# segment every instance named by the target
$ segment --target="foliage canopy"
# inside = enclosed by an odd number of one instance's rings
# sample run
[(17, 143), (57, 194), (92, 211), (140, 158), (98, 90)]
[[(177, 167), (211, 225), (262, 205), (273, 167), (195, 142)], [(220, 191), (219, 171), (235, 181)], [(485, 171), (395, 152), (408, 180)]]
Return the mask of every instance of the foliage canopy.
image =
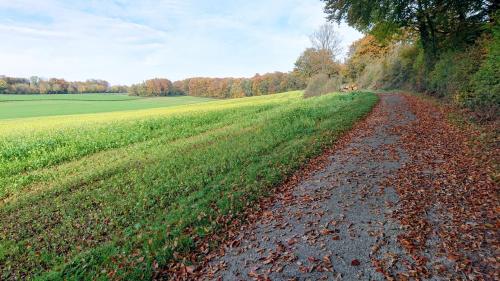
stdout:
[(329, 20), (339, 22), (344, 19), (352, 26), (364, 32), (371, 32), (381, 38), (389, 37), (403, 29), (417, 30), (425, 54), (427, 67), (432, 66), (434, 60), (444, 47), (473, 42), (480, 33), (483, 24), (489, 20), (492, 14), (498, 7), (497, 1), (479, 0), (403, 0), (399, 1), (387, 0), (325, 0), (325, 11), (328, 15)]

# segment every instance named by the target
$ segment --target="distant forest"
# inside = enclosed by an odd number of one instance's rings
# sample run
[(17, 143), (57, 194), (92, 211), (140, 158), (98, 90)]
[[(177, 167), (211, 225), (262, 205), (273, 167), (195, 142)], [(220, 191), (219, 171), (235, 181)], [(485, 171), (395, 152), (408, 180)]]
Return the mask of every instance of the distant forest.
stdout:
[(111, 86), (106, 80), (92, 79), (81, 81), (70, 82), (63, 79), (52, 78), (46, 79), (35, 76), (30, 77), (29, 79), (25, 78), (9, 77), (0, 75), (0, 94), (68, 94), (91, 93), (122, 93), (127, 92), (128, 88), (127, 86)]
[(70, 82), (63, 79), (43, 79), (38, 77), (24, 78), (19, 78), (0, 76), (0, 93), (7, 94), (70, 94), (93, 93), (128, 93), (135, 96), (164, 96), (185, 95), (224, 98), (230, 98), (271, 94), (286, 91), (304, 89), (306, 86), (306, 80), (299, 73), (295, 72), (286, 73), (280, 72), (274, 72), (261, 75), (257, 74), (251, 78), (190, 78), (173, 82), (164, 78), (155, 78), (130, 86), (112, 86), (105, 80), (93, 80)]
[(173, 82), (167, 79), (155, 78), (129, 87), (129, 94), (139, 96), (158, 96), (185, 95), (205, 97), (228, 98), (232, 98), (272, 94), (287, 91), (304, 89), (307, 81), (296, 72), (285, 73), (281, 72), (274, 72), (261, 75), (257, 74), (251, 78), (204, 78), (200, 77), (194, 78), (190, 78)]

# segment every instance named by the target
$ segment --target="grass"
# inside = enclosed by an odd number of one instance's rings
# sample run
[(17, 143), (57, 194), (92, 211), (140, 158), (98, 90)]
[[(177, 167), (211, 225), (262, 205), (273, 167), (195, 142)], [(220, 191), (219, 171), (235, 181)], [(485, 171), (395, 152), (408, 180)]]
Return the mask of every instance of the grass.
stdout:
[(69, 94), (67, 95), (0, 95), (0, 119), (5, 119), (61, 115), (95, 113), (156, 108), (198, 103), (214, 100), (208, 98), (187, 96), (165, 97), (135, 97), (122, 94)]
[(153, 264), (163, 265), (172, 260), (174, 252), (190, 251), (194, 245), (193, 239), (218, 231), (217, 216), (237, 214), (246, 205), (267, 194), (287, 176), (334, 141), (357, 121), (368, 113), (377, 100), (376, 96), (368, 93), (348, 94), (332, 94), (303, 100), (301, 91), (273, 95), (211, 102), (201, 104), (160, 109), (87, 115), (65, 118), (49, 117), (0, 122), (0, 255), (0, 279), (75, 280), (100, 280), (115, 279), (134, 280), (151, 278)]

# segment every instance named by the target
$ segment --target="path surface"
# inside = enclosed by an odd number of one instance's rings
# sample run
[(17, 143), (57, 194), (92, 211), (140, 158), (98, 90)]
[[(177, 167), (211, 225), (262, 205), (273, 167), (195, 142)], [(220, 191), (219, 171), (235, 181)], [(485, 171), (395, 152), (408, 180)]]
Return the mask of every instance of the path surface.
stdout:
[(382, 188), (385, 179), (399, 169), (407, 160), (407, 153), (401, 148), (396, 146), (399, 137), (393, 133), (395, 127), (405, 125), (416, 117), (409, 111), (402, 96), (394, 95), (382, 95), (380, 104), (368, 120), (366, 126), (362, 129), (355, 131), (350, 143), (329, 157), (329, 164), (293, 189), (293, 199), (284, 201), (279, 199), (270, 210), (266, 212), (261, 220), (250, 229), (240, 234), (241, 242), (237, 247), (227, 247), (225, 254), (214, 259), (210, 264), (210, 269), (204, 278), (216, 280), (249, 280), (253, 279), (290, 280), (384, 280), (383, 275), (375, 271), (371, 260), (393, 258), (395, 267), (403, 252), (398, 246), (396, 239), (399, 229), (399, 225), (388, 217), (391, 213), (398, 198), (393, 188)]
[(248, 210), (246, 221), (241, 225), (236, 219), (226, 231), (224, 244), (209, 252), (209, 242), (203, 242), (202, 265), (187, 266), (176, 264), (170, 271), (170, 279), (181, 280), (399, 280), (500, 280), (500, 199), (500, 187), (491, 176), (495, 172), (494, 163), (500, 161), (500, 146), (484, 144), (484, 132), (472, 126), (450, 124), (447, 117), (453, 111), (445, 107), (439, 107), (424, 99), (409, 95), (381, 95), (381, 100), (370, 115), (339, 141), (334, 147), (309, 163), (275, 191), (273, 196), (262, 199), (255, 211)]

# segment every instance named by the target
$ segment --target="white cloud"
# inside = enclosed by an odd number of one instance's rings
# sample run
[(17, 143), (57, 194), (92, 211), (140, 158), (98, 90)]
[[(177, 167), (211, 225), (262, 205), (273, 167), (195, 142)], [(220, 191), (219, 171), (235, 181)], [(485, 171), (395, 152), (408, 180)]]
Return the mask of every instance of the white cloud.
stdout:
[[(0, 31), (5, 39), (0, 46), (0, 74), (26, 77), (32, 75), (48, 77), (63, 77), (70, 80), (80, 80), (90, 78), (102, 78), (114, 83), (132, 83), (153, 77), (167, 77), (173, 80), (196, 76), (251, 76), (256, 73), (292, 70), (295, 59), (309, 44), (307, 36), (325, 21), (321, 1), (314, 0), (196, 1), (165, 0), (161, 1), (146, 0), (142, 1), (123, 0), (107, 1), (20, 0), (16, 1), (0, 0)], [(339, 28), (345, 47), (361, 35), (342, 24)]]

